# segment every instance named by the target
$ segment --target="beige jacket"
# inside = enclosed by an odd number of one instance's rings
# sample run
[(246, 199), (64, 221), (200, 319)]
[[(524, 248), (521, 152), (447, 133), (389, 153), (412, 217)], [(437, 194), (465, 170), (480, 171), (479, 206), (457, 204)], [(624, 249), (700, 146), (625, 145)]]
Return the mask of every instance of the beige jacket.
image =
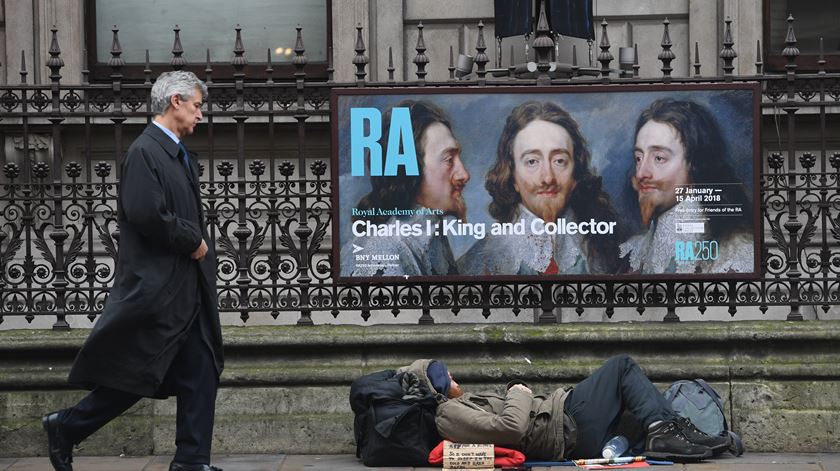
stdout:
[[(567, 451), (573, 449), (576, 436), (576, 427), (573, 420), (564, 413), (564, 403), (569, 391), (560, 388), (547, 396), (536, 396), (517, 388), (508, 390), (506, 395), (467, 393), (456, 399), (448, 399), (438, 393), (439, 403), (436, 414), (436, 427), (443, 438), (460, 443), (488, 443), (521, 451), (531, 460), (563, 460)], [(426, 374), (426, 368), (431, 360), (418, 360), (398, 371), (412, 371), (433, 390)]]

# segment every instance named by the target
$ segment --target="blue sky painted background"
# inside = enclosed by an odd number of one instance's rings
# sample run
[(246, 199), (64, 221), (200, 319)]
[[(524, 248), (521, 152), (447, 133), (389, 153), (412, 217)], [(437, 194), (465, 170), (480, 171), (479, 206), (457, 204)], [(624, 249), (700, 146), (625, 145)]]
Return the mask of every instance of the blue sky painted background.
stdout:
[[(691, 100), (709, 107), (718, 121), (728, 147), (732, 163), (745, 183), (748, 194), (752, 194), (753, 150), (753, 90), (733, 90), (639, 91), (572, 93), (498, 93), (432, 94), (434, 89), (427, 89), (424, 94), (405, 94), (338, 97), (338, 135), (339, 215), (341, 245), (350, 240), (350, 209), (370, 190), (369, 177), (350, 177), (349, 114), (350, 107), (376, 107), (383, 112), (405, 98), (430, 101), (440, 107), (450, 116), (454, 135), (462, 145), (462, 159), (471, 176), (463, 194), (468, 204), (468, 221), (490, 223), (495, 222), (486, 210), (491, 199), (484, 187), (484, 177), (494, 161), (499, 137), (509, 112), (524, 101), (552, 101), (564, 108), (576, 119), (587, 141), (596, 173), (603, 177), (604, 188), (610, 195), (614, 206), (626, 219), (620, 222), (635, 231), (640, 225), (635, 195), (629, 187), (628, 180), (632, 166), (635, 123), (640, 113), (656, 99), (667, 97)], [(451, 237), (451, 243), (456, 257), (464, 253), (475, 240), (471, 237)]]

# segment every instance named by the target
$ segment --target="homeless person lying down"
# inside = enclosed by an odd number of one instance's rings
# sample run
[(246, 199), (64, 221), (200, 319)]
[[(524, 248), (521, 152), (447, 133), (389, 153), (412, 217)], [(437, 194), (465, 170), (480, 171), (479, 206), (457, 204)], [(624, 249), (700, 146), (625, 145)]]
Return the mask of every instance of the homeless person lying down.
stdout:
[(443, 362), (423, 358), (399, 370), (413, 372), (437, 394), (438, 402), (435, 423), (442, 438), (461, 443), (488, 443), (522, 451), (529, 460), (554, 460), (600, 456), (603, 445), (614, 435), (623, 412), (628, 409), (646, 431), (645, 454), (648, 458), (678, 461), (694, 461), (707, 458), (728, 448), (728, 438), (710, 436), (700, 431), (688, 420), (677, 415), (631, 357), (620, 355), (611, 358), (591, 375), (570, 389), (558, 389), (546, 396), (533, 394), (528, 386), (520, 382), (510, 382), (505, 395), (464, 393)]

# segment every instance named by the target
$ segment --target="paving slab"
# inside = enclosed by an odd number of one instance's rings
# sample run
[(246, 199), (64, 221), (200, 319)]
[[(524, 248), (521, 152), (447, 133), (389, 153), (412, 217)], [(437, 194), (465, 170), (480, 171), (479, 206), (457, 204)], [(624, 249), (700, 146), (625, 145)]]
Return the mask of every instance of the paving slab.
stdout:
[[(221, 468), (225, 471), (278, 471), (280, 464), (284, 459), (284, 455), (280, 454), (272, 455), (255, 455), (220, 455), (212, 457), (212, 465)], [(172, 458), (171, 454), (152, 457), (142, 471), (167, 471)]]
[[(357, 471), (361, 470), (384, 471), (410, 471), (415, 468), (409, 467), (379, 467), (373, 468), (365, 466), (353, 455), (287, 455), (281, 466), (279, 471)], [(428, 468), (433, 469), (440, 470), (440, 468)]]
[(150, 461), (148, 463), (143, 469), (142, 471), (168, 471), (169, 465), (172, 459), (172, 455), (160, 455), (149, 457)]
[(820, 454), (820, 462), (822, 466), (824, 471), (840, 471), (840, 455), (836, 454)]
[(225, 471), (278, 471), (285, 458), (284, 454), (277, 454), (275, 455), (226, 455), (213, 458), (213, 465), (221, 468)]
[[(75, 470), (88, 471), (143, 471), (152, 457), (74, 457), (73, 466)], [(4, 471), (54, 471), (47, 457), (39, 457), (37, 458), (21, 458)]]

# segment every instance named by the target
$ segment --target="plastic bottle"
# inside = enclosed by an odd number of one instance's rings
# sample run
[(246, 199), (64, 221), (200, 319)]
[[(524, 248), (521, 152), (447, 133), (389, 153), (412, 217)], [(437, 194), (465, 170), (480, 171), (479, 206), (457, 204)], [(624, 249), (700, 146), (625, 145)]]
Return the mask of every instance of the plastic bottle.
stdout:
[(603, 458), (613, 458), (621, 456), (628, 450), (629, 446), (628, 439), (621, 435), (617, 435), (609, 440), (604, 446), (602, 453)]

